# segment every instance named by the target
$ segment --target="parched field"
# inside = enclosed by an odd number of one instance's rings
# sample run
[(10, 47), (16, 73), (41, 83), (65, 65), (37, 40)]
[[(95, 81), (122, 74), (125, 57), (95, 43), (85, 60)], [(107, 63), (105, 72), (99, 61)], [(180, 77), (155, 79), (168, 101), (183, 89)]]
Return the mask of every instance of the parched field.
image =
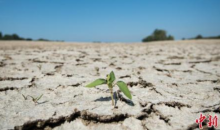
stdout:
[[(84, 130), (122, 130), (171, 130), (198, 129), (198, 125), (195, 120), (200, 117), (200, 113), (207, 115), (218, 116), (218, 122), (220, 125), (220, 40), (192, 40), (190, 41), (170, 41), (162, 42), (123, 44), (62, 43), (48, 42), (0, 41), (0, 129), (3, 130), (13, 129), (18, 130)], [(132, 95), (132, 100), (128, 100), (121, 92), (118, 93), (120, 98), (116, 95), (117, 87), (114, 88), (114, 97), (117, 108), (114, 108), (111, 103), (110, 93), (105, 85), (89, 89), (84, 86), (98, 78), (105, 78), (112, 70), (115, 73), (117, 80), (122, 80), (126, 82)], [(37, 97), (43, 94), (38, 103), (34, 103), (30, 96)], [(208, 118), (204, 122), (203, 127), (207, 129)], [(26, 96), (29, 95), (26, 100), (22, 95)]]

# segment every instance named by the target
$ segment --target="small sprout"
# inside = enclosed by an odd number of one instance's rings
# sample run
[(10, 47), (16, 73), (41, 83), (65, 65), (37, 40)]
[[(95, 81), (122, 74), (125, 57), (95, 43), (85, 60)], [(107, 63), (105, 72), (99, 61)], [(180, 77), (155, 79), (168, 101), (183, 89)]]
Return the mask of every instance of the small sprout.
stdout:
[(91, 83), (85, 86), (89, 88), (90, 88), (98, 86), (98, 85), (107, 84), (109, 89), (110, 89), (111, 93), (112, 104), (114, 107), (113, 94), (113, 87), (116, 85), (119, 87), (119, 88), (124, 94), (126, 96), (130, 99), (132, 99), (132, 97), (128, 88), (126, 84), (127, 83), (125, 83), (122, 81), (115, 82), (117, 83), (115, 84), (113, 84), (115, 80), (115, 76), (113, 71), (111, 71), (111, 73), (106, 76), (106, 79), (101, 79), (101, 78), (96, 80)]
[(4, 55), (4, 58), (8, 60), (9, 60), (13, 59), (8, 55), (6, 55), (8, 54)]
[(32, 98), (32, 100), (35, 104), (39, 102), (37, 101), (40, 100), (43, 95), (43, 94), (38, 97), (34, 97), (29, 95), (26, 96), (22, 94), (22, 95), (26, 101), (28, 96)]
[(27, 96), (26, 96), (22, 94), (23, 98), (26, 100), (27, 100)]
[(42, 69), (42, 65), (41, 64), (37, 66), (40, 71)]

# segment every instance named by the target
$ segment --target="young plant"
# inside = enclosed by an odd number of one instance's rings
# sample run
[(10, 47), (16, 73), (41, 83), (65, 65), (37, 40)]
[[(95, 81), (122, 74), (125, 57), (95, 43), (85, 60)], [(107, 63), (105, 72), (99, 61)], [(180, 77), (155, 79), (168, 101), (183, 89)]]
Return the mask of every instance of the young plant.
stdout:
[(112, 104), (114, 107), (113, 92), (113, 87), (116, 85), (117, 85), (124, 94), (126, 96), (130, 99), (132, 99), (132, 97), (128, 88), (126, 84), (127, 83), (125, 83), (122, 81), (115, 82), (117, 83), (115, 84), (113, 84), (115, 80), (115, 76), (113, 71), (111, 71), (111, 73), (107, 75), (106, 79), (101, 79), (103, 78), (98, 79), (87, 85), (85, 86), (89, 88), (90, 88), (98, 86), (98, 85), (107, 84), (109, 89), (110, 89), (111, 94)]
[(26, 96), (22, 94), (23, 98), (26, 100), (27, 100), (27, 96)]
[(22, 94), (22, 95), (26, 101), (28, 96), (32, 98), (32, 100), (35, 104), (39, 102), (37, 101), (40, 100), (43, 95), (43, 94), (38, 97), (34, 97), (29, 95), (26, 96)]
[(40, 65), (36, 66), (39, 68), (40, 71), (42, 69), (42, 65)]

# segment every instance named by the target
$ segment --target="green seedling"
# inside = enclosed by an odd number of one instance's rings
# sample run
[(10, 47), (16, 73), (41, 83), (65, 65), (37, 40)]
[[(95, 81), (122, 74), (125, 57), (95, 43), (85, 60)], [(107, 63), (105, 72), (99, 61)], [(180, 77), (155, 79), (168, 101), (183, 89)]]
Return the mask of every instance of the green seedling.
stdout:
[(39, 68), (40, 71), (42, 69), (42, 65), (40, 65), (36, 66)]
[(31, 97), (32, 99), (32, 100), (35, 104), (39, 102), (37, 101), (40, 100), (43, 95), (43, 94), (38, 97), (34, 97), (29, 95), (26, 96), (22, 94), (22, 95), (26, 101), (27, 99), (27, 97)]
[(26, 100), (27, 100), (27, 96), (26, 96), (22, 94), (23, 98)]
[(111, 73), (107, 75), (107, 78), (105, 79), (101, 79), (103, 78), (98, 79), (87, 85), (85, 86), (89, 88), (90, 88), (98, 86), (98, 85), (107, 84), (109, 89), (110, 89), (111, 94), (112, 104), (114, 107), (113, 94), (113, 88), (116, 84), (119, 88), (124, 94), (126, 96), (130, 99), (132, 99), (132, 97), (128, 88), (126, 84), (127, 83), (125, 83), (122, 81), (117, 81), (114, 85), (115, 77), (114, 73), (112, 70)]

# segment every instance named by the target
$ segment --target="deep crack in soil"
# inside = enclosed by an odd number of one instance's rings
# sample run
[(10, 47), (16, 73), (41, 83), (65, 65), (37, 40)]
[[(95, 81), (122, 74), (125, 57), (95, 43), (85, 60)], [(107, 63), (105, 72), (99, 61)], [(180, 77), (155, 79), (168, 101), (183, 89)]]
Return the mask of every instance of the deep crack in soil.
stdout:
[(80, 111), (79, 111), (75, 109), (73, 113), (69, 115), (65, 116), (61, 116), (57, 118), (54, 118), (52, 117), (48, 119), (44, 120), (40, 119), (32, 121), (29, 121), (20, 126), (16, 126), (15, 125), (14, 130), (42, 130), (46, 127), (54, 128), (61, 125), (62, 124), (67, 121), (68, 122), (74, 121), (77, 118), (79, 118), (83, 120), (88, 122), (99, 123), (112, 123), (124, 121), (126, 118), (130, 117), (130, 116), (126, 114), (122, 114), (106, 115), (100, 115), (88, 112), (86, 110)]

